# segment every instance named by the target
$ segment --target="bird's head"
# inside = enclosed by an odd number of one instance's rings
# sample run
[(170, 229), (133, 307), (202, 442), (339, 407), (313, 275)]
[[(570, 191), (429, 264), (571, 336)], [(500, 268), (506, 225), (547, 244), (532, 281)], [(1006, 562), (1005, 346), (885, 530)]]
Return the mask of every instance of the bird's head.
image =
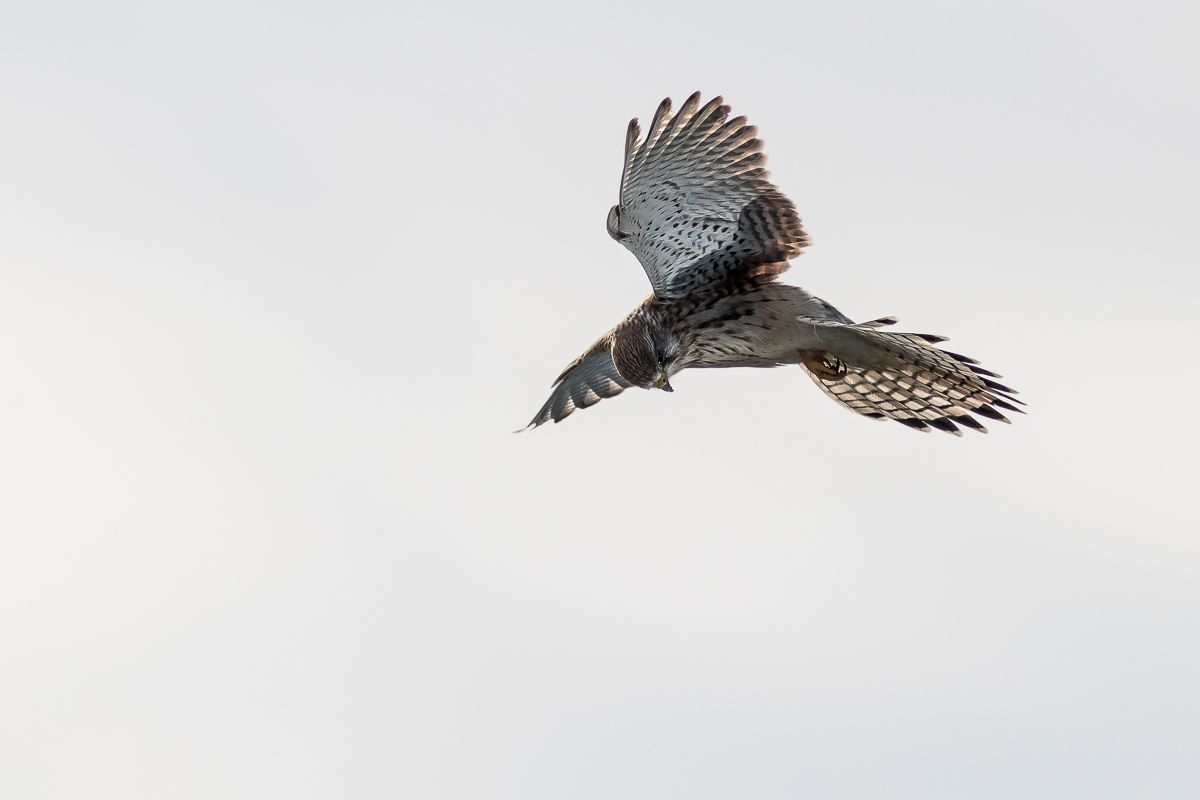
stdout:
[(634, 385), (647, 389), (660, 389), (667, 392), (673, 391), (669, 381), (670, 376), (678, 371), (678, 360), (679, 348), (677, 339), (666, 329), (647, 321), (638, 321), (619, 330), (615, 336), (612, 349), (614, 364), (622, 376)]

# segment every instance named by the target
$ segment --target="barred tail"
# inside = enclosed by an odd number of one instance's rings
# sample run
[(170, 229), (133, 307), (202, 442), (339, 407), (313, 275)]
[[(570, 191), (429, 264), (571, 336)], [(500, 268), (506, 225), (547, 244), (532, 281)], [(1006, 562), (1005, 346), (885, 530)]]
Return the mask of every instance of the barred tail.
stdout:
[[(1015, 391), (993, 380), (1000, 376), (979, 366), (976, 360), (933, 347), (947, 338), (933, 335), (882, 332), (876, 329), (897, 322), (893, 317), (866, 323), (845, 325), (813, 320), (804, 321), (844, 333), (853, 332), (859, 346), (846, 350), (857, 354), (853, 357), (840, 357), (837, 353), (799, 350), (802, 366), (818, 386), (837, 402), (861, 415), (875, 419), (891, 419), (923, 432), (935, 428), (961, 437), (960, 425), (986, 433), (986, 428), (973, 415), (1009, 423), (1000, 409), (1023, 414)], [(863, 344), (872, 357), (862, 359)]]

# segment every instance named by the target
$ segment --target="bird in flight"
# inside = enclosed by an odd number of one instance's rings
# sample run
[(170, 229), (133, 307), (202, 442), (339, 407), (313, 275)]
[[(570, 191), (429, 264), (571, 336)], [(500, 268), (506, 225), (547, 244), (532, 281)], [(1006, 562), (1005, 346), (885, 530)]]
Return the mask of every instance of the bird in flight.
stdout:
[(643, 140), (637, 118), (629, 124), (618, 204), (608, 212), (607, 232), (639, 258), (654, 292), (566, 368), (554, 382), (552, 394), (526, 429), (553, 422), (634, 386), (671, 392), (670, 378), (687, 368), (800, 366), (825, 393), (846, 408), (871, 419), (891, 419), (922, 432), (934, 428), (961, 436), (960, 426), (987, 432), (975, 416), (1009, 422), (1000, 409), (1021, 413), (1014, 393), (974, 360), (935, 347), (946, 337), (883, 331), (897, 320), (891, 317), (856, 324), (830, 304), (800, 288), (776, 282), (810, 241), (793, 204), (768, 178), (762, 143), (744, 117), (729, 119), (729, 109), (718, 96), (702, 106), (697, 92), (672, 117), (669, 97), (660, 104)]

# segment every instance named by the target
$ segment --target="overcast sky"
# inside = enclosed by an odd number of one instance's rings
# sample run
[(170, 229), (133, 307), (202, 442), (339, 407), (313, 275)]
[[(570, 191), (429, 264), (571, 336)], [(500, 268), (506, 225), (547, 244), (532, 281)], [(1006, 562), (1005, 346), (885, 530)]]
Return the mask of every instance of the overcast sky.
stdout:
[[(0, 13), (0, 793), (6, 798), (293, 798), (1049, 800), (1200, 797), (1200, 434), (1195, 336), (1200, 165), (1200, 8), (1194, 2), (814, 3), (294, 3), (11, 2)], [(552, 426), (514, 436), (543, 403), (558, 372), (641, 300), (649, 286), (635, 258), (606, 235), (628, 120), (696, 90), (723, 97), (760, 128), (775, 182), (795, 201), (814, 243), (786, 276), (860, 320), (896, 314), (902, 330), (943, 334), (1021, 391), (1030, 415), (960, 439), (861, 419), (830, 402), (799, 369), (685, 371), (670, 394), (633, 390)]]

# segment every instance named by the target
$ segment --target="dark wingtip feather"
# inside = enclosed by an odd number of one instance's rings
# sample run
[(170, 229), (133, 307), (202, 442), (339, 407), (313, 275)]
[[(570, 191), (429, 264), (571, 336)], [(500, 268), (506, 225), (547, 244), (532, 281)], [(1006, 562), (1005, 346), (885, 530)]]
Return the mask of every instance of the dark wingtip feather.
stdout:
[(990, 405), (985, 405), (970, 409), (973, 413), (985, 417), (999, 421), (1011, 423), (1006, 417)]
[[(914, 334), (928, 343), (935, 344), (948, 341), (949, 337), (931, 334)], [(955, 354), (946, 352), (947, 354), (960, 360), (963, 358)]]
[(1011, 395), (1020, 393), (1017, 391), (995, 381), (985, 378), (984, 377), (983, 382), (986, 386), (994, 391), (1001, 392)]
[(979, 422), (973, 417), (963, 414), (965, 415), (955, 415), (952, 417), (957, 423), (974, 430), (983, 433), (988, 433), (986, 427)]
[(934, 419), (927, 420), (928, 424), (933, 427), (960, 437), (962, 436), (962, 432), (958, 428), (949, 418), (943, 417)]
[(633, 118), (630, 122), (627, 131), (625, 147), (626, 159), (636, 145), (641, 134), (638, 118)]
[[(1000, 398), (994, 398), (991, 402), (992, 404), (1013, 412), (1025, 414), (1026, 412)], [(1018, 400), (1013, 402), (1019, 402)]]
[(901, 419), (896, 419), (896, 421), (913, 429), (924, 432), (928, 432), (932, 429), (923, 420), (916, 418), (903, 418)]
[[(975, 365), (980, 363), (979, 361), (970, 357), (960, 354), (944, 350), (943, 351), (944, 353), (958, 361), (970, 365)], [(939, 339), (942, 341), (946, 341), (946, 339)]]

